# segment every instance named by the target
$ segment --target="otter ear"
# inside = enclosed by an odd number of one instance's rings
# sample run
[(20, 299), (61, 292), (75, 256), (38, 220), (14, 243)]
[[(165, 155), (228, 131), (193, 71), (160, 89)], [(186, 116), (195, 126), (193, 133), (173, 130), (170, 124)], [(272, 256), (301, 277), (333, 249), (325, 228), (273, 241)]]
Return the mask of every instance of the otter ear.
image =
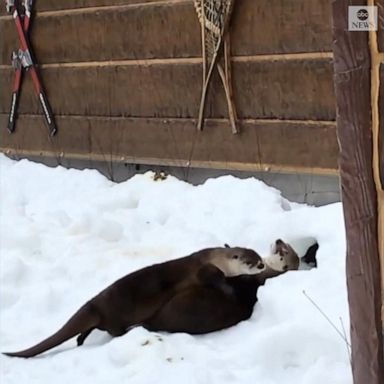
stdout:
[(230, 248), (230, 247), (226, 242), (224, 245), (225, 248)]

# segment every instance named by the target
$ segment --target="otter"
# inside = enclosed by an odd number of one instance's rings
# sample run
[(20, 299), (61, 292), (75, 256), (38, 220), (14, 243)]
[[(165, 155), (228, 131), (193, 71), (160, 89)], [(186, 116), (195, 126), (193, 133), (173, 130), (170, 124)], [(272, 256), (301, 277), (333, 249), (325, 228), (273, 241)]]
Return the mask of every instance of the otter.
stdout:
[(265, 280), (269, 278), (275, 277), (290, 270), (298, 270), (300, 265), (300, 259), (298, 255), (291, 245), (287, 243), (280, 239), (277, 239), (271, 248), (271, 254), (268, 258), (264, 258), (264, 262), (266, 267), (263, 276)]
[[(261, 273), (253, 275), (243, 275), (228, 277), (221, 274), (221, 283), (226, 289), (220, 289), (212, 285), (201, 285), (188, 287), (175, 295), (166, 303), (150, 318), (141, 324), (145, 328), (151, 331), (184, 332), (191, 334), (202, 334), (227, 328), (247, 319), (252, 315), (257, 299), (258, 288), (265, 284), (266, 280), (299, 268), (300, 259), (293, 248), (282, 240), (278, 238), (273, 245), (271, 255), (263, 260), (266, 267)], [(226, 243), (224, 247), (229, 247)]]
[[(317, 243), (311, 246), (304, 257), (300, 258), (296, 252), (289, 243), (287, 243), (280, 239), (278, 239), (271, 245), (271, 253), (268, 257), (263, 259), (265, 265), (265, 269), (262, 275), (258, 276), (260, 281), (261, 277), (265, 280), (269, 278), (275, 277), (290, 270), (298, 270), (302, 262), (309, 263), (309, 259), (315, 260), (315, 255), (317, 251), (318, 247)], [(225, 248), (230, 248), (229, 244), (224, 244)], [(317, 264), (313, 266), (314, 268)]]
[(153, 265), (136, 271), (121, 278), (106, 288), (80, 308), (56, 333), (32, 347), (18, 352), (5, 352), (6, 356), (30, 358), (44, 352), (76, 336), (78, 346), (82, 345), (90, 333), (95, 329), (106, 331), (112, 336), (116, 337), (124, 334), (133, 327), (139, 325), (151, 324), (150, 319), (169, 301), (183, 291), (194, 287), (198, 293), (200, 287), (210, 287), (216, 296), (220, 291), (225, 295), (232, 295), (232, 288), (224, 279), (240, 275), (251, 275), (261, 273), (265, 267), (261, 257), (254, 250), (237, 247), (204, 249), (185, 257)]

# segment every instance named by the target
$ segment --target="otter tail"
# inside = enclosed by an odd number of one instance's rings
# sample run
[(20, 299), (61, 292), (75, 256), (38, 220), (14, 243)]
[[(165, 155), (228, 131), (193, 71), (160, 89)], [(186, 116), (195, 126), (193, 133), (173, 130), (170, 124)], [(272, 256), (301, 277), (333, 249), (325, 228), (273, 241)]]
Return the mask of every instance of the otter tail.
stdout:
[(66, 341), (79, 334), (89, 334), (92, 330), (98, 326), (100, 319), (97, 312), (90, 303), (87, 303), (78, 310), (67, 322), (61, 329), (46, 339), (32, 347), (19, 352), (3, 353), (5, 355), (13, 357), (20, 357), (27, 358), (35, 356), (48, 350)]

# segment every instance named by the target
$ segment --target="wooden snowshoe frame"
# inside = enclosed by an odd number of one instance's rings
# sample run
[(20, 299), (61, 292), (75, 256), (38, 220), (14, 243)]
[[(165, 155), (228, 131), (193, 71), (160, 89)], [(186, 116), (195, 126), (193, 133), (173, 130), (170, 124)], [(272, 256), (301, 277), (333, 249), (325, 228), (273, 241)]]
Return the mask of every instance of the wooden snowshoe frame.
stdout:
[(229, 119), (233, 133), (235, 134), (239, 132), (236, 122), (237, 116), (235, 105), (233, 99), (233, 93), (231, 75), (230, 44), (229, 23), (235, 0), (194, 0), (195, 7), (201, 27), (203, 66), (203, 83), (199, 111), (197, 129), (202, 131), (204, 122), (204, 112), (207, 92), (214, 68), (217, 67), (225, 92), (227, 102)]

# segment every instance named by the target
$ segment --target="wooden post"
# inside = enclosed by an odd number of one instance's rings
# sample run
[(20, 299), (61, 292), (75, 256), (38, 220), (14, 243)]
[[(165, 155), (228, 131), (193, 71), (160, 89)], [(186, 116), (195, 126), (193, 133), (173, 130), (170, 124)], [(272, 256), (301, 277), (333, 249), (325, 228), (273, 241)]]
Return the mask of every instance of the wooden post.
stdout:
[(379, 130), (378, 119), (379, 113), (378, 104), (379, 80), (376, 32), (348, 32), (348, 5), (373, 5), (374, 1), (348, 0), (333, 0), (333, 16), (334, 38), (333, 44), (334, 58), (334, 75), (337, 106), (337, 130), (340, 148), (340, 157), (339, 161), (342, 195), (347, 241), (347, 282), (351, 324), (352, 366), (354, 384), (384, 384), (382, 305), (383, 264), (379, 261), (383, 253), (382, 212), (384, 207), (379, 174), (379, 148), (378, 144)]

